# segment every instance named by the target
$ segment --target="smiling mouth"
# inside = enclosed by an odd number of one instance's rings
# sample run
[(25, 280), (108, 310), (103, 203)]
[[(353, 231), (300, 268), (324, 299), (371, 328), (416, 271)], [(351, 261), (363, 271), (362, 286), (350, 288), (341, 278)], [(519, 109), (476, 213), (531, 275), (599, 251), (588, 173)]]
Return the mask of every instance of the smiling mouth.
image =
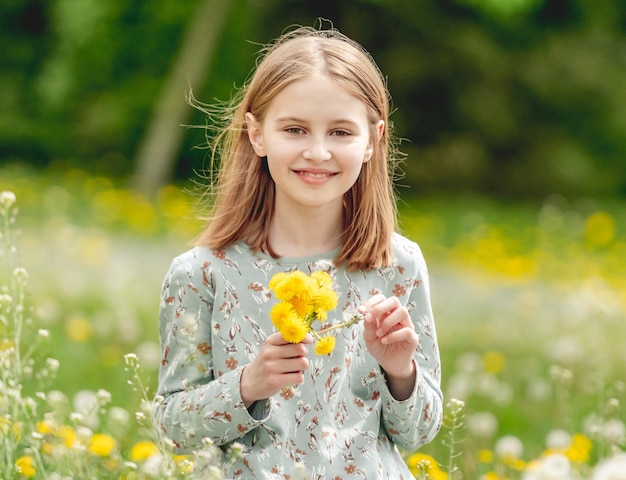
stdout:
[(328, 178), (336, 175), (338, 173), (332, 172), (322, 172), (300, 171), (295, 171), (296, 174), (302, 176), (313, 178)]

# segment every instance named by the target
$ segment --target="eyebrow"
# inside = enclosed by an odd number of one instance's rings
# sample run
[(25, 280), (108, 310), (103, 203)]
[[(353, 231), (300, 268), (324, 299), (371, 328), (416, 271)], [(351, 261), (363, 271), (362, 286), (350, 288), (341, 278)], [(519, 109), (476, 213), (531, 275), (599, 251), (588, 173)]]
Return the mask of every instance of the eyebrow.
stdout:
[[(287, 123), (291, 122), (298, 123), (308, 123), (305, 119), (299, 117), (291, 116), (283, 116), (285, 117), (280, 117), (275, 120), (275, 123)], [(340, 118), (332, 121), (332, 124), (347, 124), (357, 126), (358, 122), (355, 121), (348, 118)]]

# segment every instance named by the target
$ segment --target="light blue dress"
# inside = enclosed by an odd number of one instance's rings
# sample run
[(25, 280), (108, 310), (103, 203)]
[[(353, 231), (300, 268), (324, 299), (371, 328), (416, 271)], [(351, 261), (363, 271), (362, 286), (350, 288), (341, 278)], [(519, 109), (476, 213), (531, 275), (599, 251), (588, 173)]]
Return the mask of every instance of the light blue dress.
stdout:
[[(400, 480), (413, 478), (395, 446), (412, 451), (432, 440), (440, 428), (443, 410), (440, 383), (440, 360), (430, 300), (427, 268), (419, 246), (396, 233), (393, 238), (394, 263), (391, 267), (365, 272), (351, 272), (335, 267), (332, 261), (338, 250), (314, 257), (274, 259), (260, 253), (253, 253), (245, 243), (239, 243), (225, 250), (194, 248), (174, 259), (163, 283), (160, 317), (162, 359), (155, 405), (156, 426), (175, 444), (177, 453), (188, 453), (201, 447), (204, 437), (225, 448), (235, 441), (244, 445), (243, 455), (226, 471), (228, 479), (293, 479), (297, 463), (306, 470), (306, 478), (315, 479), (355, 478)], [(242, 402), (239, 383), (242, 370), (258, 353), (265, 338), (275, 331), (268, 314), (276, 300), (266, 286), (276, 272), (288, 272), (295, 269), (308, 273), (323, 269), (331, 274), (339, 298), (338, 307), (328, 315), (327, 323), (338, 323), (355, 312), (360, 304), (376, 293), (397, 297), (410, 312), (421, 342), (414, 355), (417, 368), (415, 388), (408, 400), (398, 401), (390, 394), (383, 371), (366, 349), (362, 322), (352, 327), (337, 330), (337, 346), (330, 355), (318, 356), (311, 350), (304, 383), (283, 391), (264, 401), (258, 401), (248, 410)]]

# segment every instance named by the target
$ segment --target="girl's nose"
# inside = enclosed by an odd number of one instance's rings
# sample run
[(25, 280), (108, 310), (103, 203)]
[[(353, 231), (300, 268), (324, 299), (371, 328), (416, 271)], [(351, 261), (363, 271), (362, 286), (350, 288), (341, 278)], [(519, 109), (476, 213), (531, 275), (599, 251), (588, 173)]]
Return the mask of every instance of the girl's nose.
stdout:
[(331, 159), (332, 155), (325, 139), (321, 138), (312, 138), (310, 143), (307, 147), (303, 154), (304, 158), (316, 162), (321, 162), (326, 161)]

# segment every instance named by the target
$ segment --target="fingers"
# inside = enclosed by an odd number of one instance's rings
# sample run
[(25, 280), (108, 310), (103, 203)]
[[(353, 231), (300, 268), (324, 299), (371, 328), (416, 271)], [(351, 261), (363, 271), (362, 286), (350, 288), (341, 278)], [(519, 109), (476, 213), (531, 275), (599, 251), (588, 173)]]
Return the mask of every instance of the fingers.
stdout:
[(359, 307), (359, 311), (364, 315), (366, 329), (369, 336), (374, 335), (383, 343), (386, 344), (402, 341), (406, 341), (417, 344), (418, 338), (416, 333), (408, 311), (400, 302), (398, 298), (394, 296), (387, 298), (382, 295), (377, 294), (365, 302)]
[(245, 405), (249, 407), (254, 401), (270, 397), (286, 387), (304, 382), (304, 371), (308, 370), (309, 362), (307, 357), (309, 344), (313, 342), (312, 338), (307, 338), (298, 344), (287, 343), (280, 334), (276, 333), (271, 335), (267, 338), (257, 356), (243, 371), (240, 383), (240, 392)]

